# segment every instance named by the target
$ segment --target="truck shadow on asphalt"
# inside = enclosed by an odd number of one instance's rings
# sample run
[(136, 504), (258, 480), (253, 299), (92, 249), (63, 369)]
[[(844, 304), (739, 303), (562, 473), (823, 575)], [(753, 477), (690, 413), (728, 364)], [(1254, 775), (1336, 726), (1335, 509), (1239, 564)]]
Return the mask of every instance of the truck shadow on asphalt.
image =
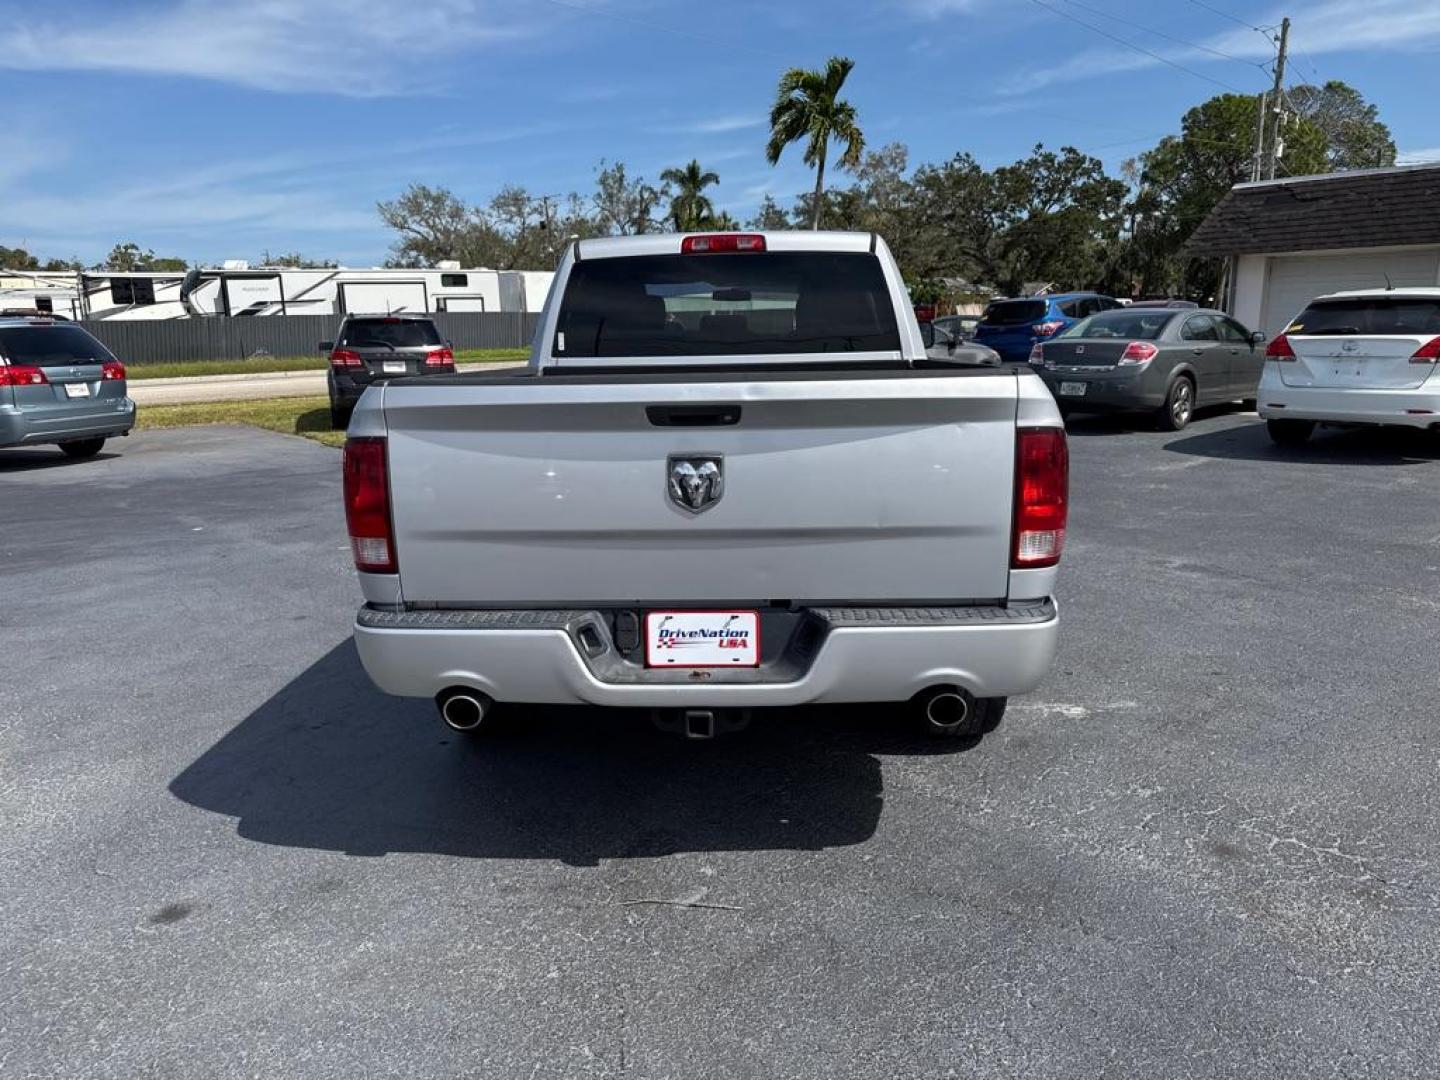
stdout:
[(263, 843), (368, 855), (415, 851), (476, 858), (551, 859), (586, 867), (608, 858), (654, 857), (689, 851), (756, 850), (815, 850), (859, 844), (874, 834), (882, 810), (883, 786), (879, 753), (951, 753), (968, 744), (926, 742), (906, 735), (900, 706), (758, 711), (749, 730), (700, 743), (657, 732), (643, 713), (577, 708), (515, 708), (498, 733), (473, 738), (448, 732), (428, 702), (390, 698), (373, 689), (347, 639), (251, 714), (172, 781), (170, 792), (190, 805), (236, 818), (239, 836)]
[(1324, 465), (1385, 466), (1417, 465), (1440, 460), (1440, 436), (1429, 432), (1395, 428), (1318, 428), (1307, 442), (1293, 447), (1282, 447), (1272, 442), (1263, 421), (1174, 438), (1165, 444), (1165, 449), (1173, 453), (1220, 459)]

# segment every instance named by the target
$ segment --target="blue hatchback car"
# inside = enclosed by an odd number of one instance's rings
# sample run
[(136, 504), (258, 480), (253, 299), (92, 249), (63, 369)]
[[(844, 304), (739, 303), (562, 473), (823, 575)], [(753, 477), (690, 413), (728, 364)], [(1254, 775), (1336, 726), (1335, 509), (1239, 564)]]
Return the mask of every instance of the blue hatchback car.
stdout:
[(998, 352), (1004, 361), (1028, 361), (1035, 344), (1048, 340), (1066, 328), (1093, 314), (1123, 306), (1116, 299), (1091, 292), (1072, 292), (992, 301), (986, 308), (975, 331), (974, 340)]

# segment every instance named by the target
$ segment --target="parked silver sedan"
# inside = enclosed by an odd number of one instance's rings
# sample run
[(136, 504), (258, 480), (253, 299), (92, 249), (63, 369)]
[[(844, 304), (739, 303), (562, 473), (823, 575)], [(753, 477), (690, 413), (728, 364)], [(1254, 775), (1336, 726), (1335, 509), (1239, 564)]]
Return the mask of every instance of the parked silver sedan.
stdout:
[(1253, 333), (1221, 311), (1131, 307), (1096, 313), (1033, 349), (1030, 357), (1064, 413), (1110, 411), (1149, 411), (1163, 430), (1178, 431), (1187, 425), (1197, 407), (1232, 401), (1254, 401), (1264, 358), (1264, 334)]
[(75, 323), (39, 315), (0, 317), (0, 447), (55, 444), (70, 458), (94, 457), (111, 436), (127, 435), (135, 423), (135, 404), (127, 396), (126, 369), (103, 344)]

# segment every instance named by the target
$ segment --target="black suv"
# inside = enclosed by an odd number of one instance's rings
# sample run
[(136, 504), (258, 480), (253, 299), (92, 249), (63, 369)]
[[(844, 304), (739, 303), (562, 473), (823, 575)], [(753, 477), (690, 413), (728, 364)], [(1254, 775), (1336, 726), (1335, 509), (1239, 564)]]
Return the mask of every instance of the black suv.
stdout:
[(452, 345), (443, 339), (430, 316), (415, 314), (345, 315), (335, 341), (320, 342), (320, 351), (328, 353), (330, 362), (327, 380), (332, 426), (339, 430), (347, 427), (353, 409), (366, 388), (373, 383), (399, 377), (450, 374), (455, 371)]

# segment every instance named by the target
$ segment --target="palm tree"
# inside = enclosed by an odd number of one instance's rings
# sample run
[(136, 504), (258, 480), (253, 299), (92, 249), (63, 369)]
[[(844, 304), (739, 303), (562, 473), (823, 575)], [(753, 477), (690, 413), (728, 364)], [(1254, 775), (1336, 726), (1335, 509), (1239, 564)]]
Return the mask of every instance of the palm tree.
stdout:
[(857, 123), (857, 114), (853, 105), (837, 97), (855, 63), (851, 58), (831, 57), (822, 72), (793, 67), (781, 77), (770, 117), (771, 134), (766, 153), (770, 164), (777, 165), (785, 146), (808, 139), (803, 161), (818, 170), (811, 214), (811, 228), (818, 230), (824, 189), (824, 176), (829, 144), (832, 140), (845, 144), (839, 164), (849, 169), (859, 165), (864, 148), (864, 137)]
[(661, 173), (661, 182), (674, 185), (677, 190), (670, 203), (670, 216), (677, 232), (686, 232), (705, 227), (704, 222), (713, 217), (714, 209), (710, 199), (703, 194), (704, 187), (719, 183), (719, 175), (712, 171), (703, 171), (698, 161), (693, 159), (690, 163), (682, 168), (668, 168)]

